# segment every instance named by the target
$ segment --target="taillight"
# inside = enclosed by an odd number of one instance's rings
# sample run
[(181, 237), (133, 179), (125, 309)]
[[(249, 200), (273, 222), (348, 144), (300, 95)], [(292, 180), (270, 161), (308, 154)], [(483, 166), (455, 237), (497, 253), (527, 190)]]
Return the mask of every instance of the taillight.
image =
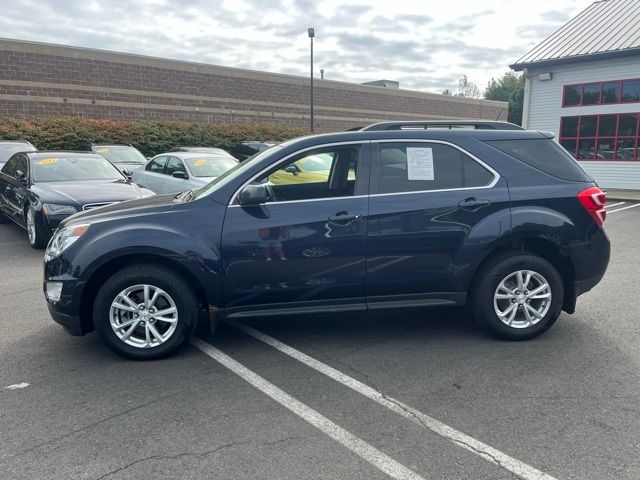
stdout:
[(578, 193), (578, 199), (582, 205), (592, 217), (597, 224), (601, 227), (606, 219), (606, 211), (605, 207), (606, 199), (606, 193), (597, 187), (591, 187)]

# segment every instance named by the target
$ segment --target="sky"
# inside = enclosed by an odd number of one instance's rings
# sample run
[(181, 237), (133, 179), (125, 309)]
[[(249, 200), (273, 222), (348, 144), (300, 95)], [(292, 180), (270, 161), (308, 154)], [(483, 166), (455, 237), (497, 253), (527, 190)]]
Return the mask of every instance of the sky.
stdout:
[(592, 2), (592, 0), (467, 0), (445, 1), (376, 0), (360, 1), (325, 0), (1, 0), (0, 37), (110, 50), (235, 67), (298, 75), (309, 76), (309, 40), (306, 28), (314, 26), (316, 34), (314, 41), (315, 75), (319, 77), (321, 67), (327, 79), (354, 82), (388, 79), (400, 81), (400, 88), (441, 93), (445, 88), (457, 92), (457, 80), (465, 74), (483, 90), (491, 78), (500, 76), (509, 70), (508, 66)]

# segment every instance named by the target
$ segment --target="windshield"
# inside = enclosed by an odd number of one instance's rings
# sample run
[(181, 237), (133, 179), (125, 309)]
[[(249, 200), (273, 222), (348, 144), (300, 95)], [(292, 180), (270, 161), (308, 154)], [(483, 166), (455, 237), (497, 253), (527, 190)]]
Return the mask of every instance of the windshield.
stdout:
[(251, 168), (254, 164), (271, 155), (281, 149), (282, 147), (278, 146), (274, 146), (257, 153), (253, 156), (240, 163), (236, 163), (234, 167), (222, 174), (200, 189), (195, 194), (195, 198), (200, 198), (208, 195), (232, 181)]
[(24, 143), (20, 143), (0, 143), (0, 162), (5, 162), (14, 154), (18, 152), (31, 151), (35, 151), (33, 147)]
[(215, 177), (219, 176), (228, 170), (236, 166), (239, 163), (228, 157), (223, 157), (219, 155), (204, 155), (196, 157), (184, 159), (191, 174), (195, 177)]
[(53, 155), (46, 158), (36, 158), (32, 160), (33, 181), (38, 182), (80, 181), (93, 180), (121, 180), (125, 177), (108, 161), (104, 158), (98, 155), (89, 155), (83, 156), (77, 155), (71, 156)]
[(136, 148), (128, 146), (119, 146), (115, 147), (94, 147), (94, 153), (98, 153), (109, 160), (114, 163), (120, 163), (141, 165), (146, 164), (147, 160)]

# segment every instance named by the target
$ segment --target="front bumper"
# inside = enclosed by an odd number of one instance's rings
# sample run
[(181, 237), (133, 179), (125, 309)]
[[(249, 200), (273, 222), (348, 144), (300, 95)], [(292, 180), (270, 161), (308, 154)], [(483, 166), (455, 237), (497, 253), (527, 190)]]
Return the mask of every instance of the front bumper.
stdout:
[(75, 315), (71, 315), (58, 310), (56, 307), (56, 303), (47, 301), (47, 305), (51, 316), (55, 322), (63, 326), (66, 332), (74, 336), (81, 336), (85, 334), (80, 317)]
[[(65, 275), (47, 275), (47, 264), (45, 264), (45, 276), (43, 284), (43, 291), (49, 312), (54, 321), (63, 326), (68, 333), (75, 336), (82, 336), (94, 329), (92, 323), (87, 318), (83, 318), (81, 301), (85, 283), (76, 279), (72, 279)], [(51, 299), (47, 296), (46, 287), (47, 281), (62, 282), (62, 290), (59, 300), (55, 301)]]

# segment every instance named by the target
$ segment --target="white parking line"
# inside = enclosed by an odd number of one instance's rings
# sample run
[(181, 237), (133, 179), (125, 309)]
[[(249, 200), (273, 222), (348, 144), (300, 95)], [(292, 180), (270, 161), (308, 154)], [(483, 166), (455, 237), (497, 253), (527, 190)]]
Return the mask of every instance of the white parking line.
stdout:
[(384, 394), (373, 388), (291, 347), (276, 339), (245, 325), (232, 320), (226, 320), (227, 323), (321, 373), (346, 386), (422, 427), (429, 430), (453, 442), (463, 448), (507, 470), (525, 480), (555, 480), (555, 478), (488, 445), (433, 418), (388, 395)]
[(271, 398), (345, 447), (380, 470), (391, 478), (405, 480), (425, 480), (424, 478), (338, 425), (334, 423), (319, 413), (285, 392), (221, 351), (200, 339), (194, 338), (190, 342), (204, 353), (218, 362)]
[(615, 213), (621, 211), (633, 208), (638, 207), (640, 206), (640, 202), (636, 204), (630, 205), (625, 207), (619, 208), (611, 211), (607, 210), (607, 214)]
[(625, 204), (627, 202), (619, 202), (614, 204), (608, 205), (607, 203), (606, 208), (613, 208), (613, 207)]

